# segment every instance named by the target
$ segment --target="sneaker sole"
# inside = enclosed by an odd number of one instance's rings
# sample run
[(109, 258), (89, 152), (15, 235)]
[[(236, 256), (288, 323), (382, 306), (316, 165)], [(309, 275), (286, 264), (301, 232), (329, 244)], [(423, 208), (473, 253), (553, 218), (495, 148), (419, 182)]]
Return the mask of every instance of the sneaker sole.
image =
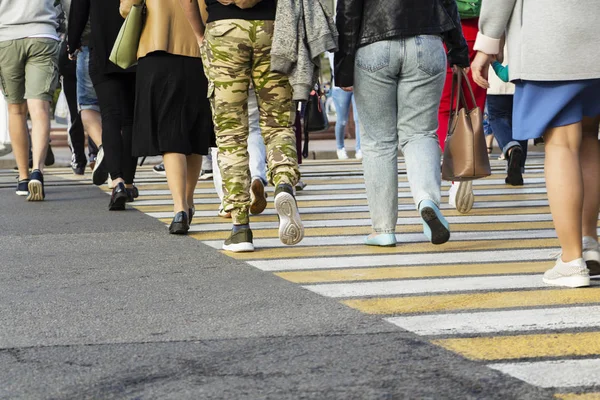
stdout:
[(92, 180), (94, 185), (99, 186), (103, 185), (108, 179), (108, 174), (102, 166), (103, 161), (104, 157), (104, 150), (97, 155), (96, 162), (92, 174)]
[(288, 193), (282, 192), (284, 193), (279, 193), (275, 199), (275, 207), (280, 220), (279, 233), (279, 237), (282, 243), (288, 245), (294, 245), (300, 242), (304, 236), (304, 227), (302, 223), (294, 197)]
[(508, 167), (507, 176), (505, 183), (506, 183), (512, 186), (523, 186), (524, 183), (521, 170), (521, 163), (523, 156), (523, 151), (519, 148), (515, 148), (512, 152), (509, 158), (509, 163)]
[(27, 191), (16, 191), (16, 195), (21, 196), (28, 196), (29, 194), (29, 192)]
[(267, 200), (265, 194), (264, 186), (260, 181), (255, 180), (251, 186), (251, 190), (254, 198), (250, 206), (250, 213), (253, 215), (257, 215), (263, 213), (267, 206)]
[(203, 175), (199, 177), (199, 180), (212, 180), (214, 175), (212, 174), (205, 174), (207, 175)]
[(153, 172), (161, 176), (166, 176), (166, 172), (164, 171), (157, 171), (153, 169)]
[(237, 244), (231, 244), (229, 245), (223, 244), (222, 250), (232, 252), (238, 253), (243, 252), (253, 252), (254, 250), (254, 245), (251, 243), (241, 243)]
[(43, 185), (41, 181), (37, 180), (31, 180), (28, 185), (28, 187), (29, 193), (27, 197), (27, 201), (43, 201), (44, 199), (43, 189)]
[(128, 199), (127, 195), (117, 197), (114, 202), (109, 204), (109, 211), (122, 211), (126, 209), (127, 198)]
[(585, 287), (590, 286), (590, 277), (574, 276), (572, 277), (564, 277), (551, 280), (549, 279), (543, 278), (543, 282), (549, 285), (554, 286), (568, 287), (572, 288)]
[(465, 214), (471, 211), (474, 203), (474, 195), (472, 189), (472, 181), (465, 181), (460, 183), (456, 195), (455, 202), (457, 211), (462, 214)]
[(428, 233), (425, 229), (424, 232), (430, 240), (432, 244), (436, 245), (440, 245), (445, 243), (449, 241), (450, 237), (450, 233), (449, 229), (445, 226), (439, 218), (435, 210), (429, 207), (424, 207), (421, 211), (421, 216), (424, 222), (429, 229)]

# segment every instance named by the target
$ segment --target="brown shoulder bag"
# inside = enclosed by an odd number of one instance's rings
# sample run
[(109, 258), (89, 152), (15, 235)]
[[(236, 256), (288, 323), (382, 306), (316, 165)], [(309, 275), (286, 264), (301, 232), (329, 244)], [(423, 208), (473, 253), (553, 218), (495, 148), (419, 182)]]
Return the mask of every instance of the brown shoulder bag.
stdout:
[[(453, 73), (453, 82), (451, 96), (451, 112), (442, 165), (442, 179), (449, 181), (467, 181), (486, 177), (491, 175), (491, 170), (483, 128), (483, 112), (476, 104), (473, 91), (465, 72)], [(469, 91), (474, 109), (469, 109), (463, 88), (463, 79)]]

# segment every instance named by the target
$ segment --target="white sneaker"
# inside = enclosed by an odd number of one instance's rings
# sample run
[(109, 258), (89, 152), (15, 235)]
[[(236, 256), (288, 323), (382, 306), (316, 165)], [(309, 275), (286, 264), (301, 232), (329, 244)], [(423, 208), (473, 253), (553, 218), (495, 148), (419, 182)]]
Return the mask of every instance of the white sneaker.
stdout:
[(575, 288), (589, 286), (590, 284), (590, 276), (585, 262), (583, 258), (580, 258), (567, 263), (562, 261), (561, 257), (558, 257), (555, 267), (545, 272), (543, 278), (543, 282), (549, 285), (569, 287)]
[(452, 182), (452, 185), (449, 191), (449, 205), (456, 208), (459, 213), (464, 214), (470, 212), (473, 206), (474, 200), (472, 185), (472, 181), (463, 181), (461, 182)]
[(346, 160), (350, 158), (349, 157), (345, 149), (346, 148), (342, 148), (342, 149), (337, 150), (337, 155), (338, 159), (342, 160)]
[(355, 158), (358, 160), (362, 160), (363, 156), (362, 151), (360, 150), (356, 150), (355, 154)]
[(590, 276), (600, 276), (600, 244), (593, 237), (585, 236), (583, 239), (583, 258), (586, 263)]

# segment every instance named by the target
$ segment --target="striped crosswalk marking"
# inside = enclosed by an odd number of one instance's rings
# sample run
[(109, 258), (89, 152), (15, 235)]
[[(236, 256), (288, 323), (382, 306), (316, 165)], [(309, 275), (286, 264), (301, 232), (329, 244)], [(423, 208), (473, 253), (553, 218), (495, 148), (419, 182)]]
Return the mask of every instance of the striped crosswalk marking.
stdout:
[[(600, 286), (596, 283), (590, 288), (568, 290), (544, 286), (540, 275), (553, 264), (553, 254), (558, 248), (545, 190), (542, 154), (530, 154), (524, 188), (515, 188), (504, 185), (504, 162), (492, 161), (494, 176), (474, 182), (476, 202), (471, 214), (462, 215), (447, 206), (447, 183), (443, 187), (442, 208), (451, 225), (452, 239), (447, 245), (437, 246), (430, 245), (422, 234), (421, 222), (413, 204), (403, 162), (399, 161), (400, 169), (397, 248), (375, 248), (362, 245), (364, 238), (371, 230), (361, 165), (355, 162), (322, 161), (305, 163), (302, 167), (303, 179), (309, 186), (297, 196), (306, 228), (306, 238), (299, 246), (288, 247), (279, 243), (276, 212), (270, 204), (264, 214), (251, 219), (257, 249), (255, 253), (229, 255), (259, 269), (271, 273), (321, 295), (337, 299), (344, 304), (363, 313), (378, 315), (393, 324), (422, 336), (434, 344), (534, 385), (555, 390), (557, 398), (569, 400), (599, 400), (600, 395)], [(190, 236), (217, 250), (230, 231), (230, 222), (217, 217), (218, 200), (211, 182), (199, 182), (196, 191), (196, 214)], [(140, 199), (133, 206), (168, 225), (173, 215), (172, 202), (165, 180), (152, 173), (149, 168), (142, 168), (138, 176)], [(273, 188), (267, 188), (268, 198), (273, 199)]]

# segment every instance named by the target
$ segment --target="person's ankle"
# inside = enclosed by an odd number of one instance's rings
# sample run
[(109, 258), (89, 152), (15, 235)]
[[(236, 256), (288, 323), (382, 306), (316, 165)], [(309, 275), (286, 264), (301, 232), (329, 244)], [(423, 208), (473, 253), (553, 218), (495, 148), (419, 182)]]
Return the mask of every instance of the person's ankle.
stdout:
[(236, 233), (243, 229), (248, 229), (250, 228), (249, 223), (245, 223), (247, 224), (234, 224), (233, 227), (233, 233)]

